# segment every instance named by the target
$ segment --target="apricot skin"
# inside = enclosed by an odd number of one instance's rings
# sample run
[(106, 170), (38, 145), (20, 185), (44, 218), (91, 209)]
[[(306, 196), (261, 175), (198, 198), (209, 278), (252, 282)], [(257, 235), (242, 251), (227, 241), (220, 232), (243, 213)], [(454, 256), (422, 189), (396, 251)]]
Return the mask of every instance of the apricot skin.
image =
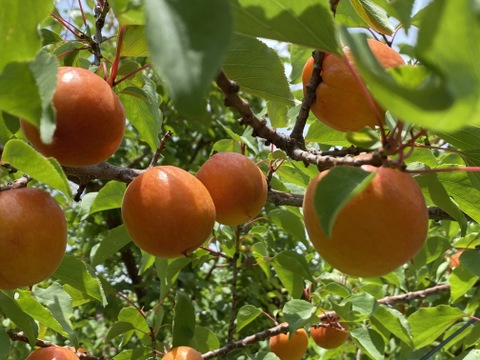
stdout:
[(57, 75), (57, 85), (53, 97), (53, 104), (56, 110), (57, 127), (54, 133), (52, 143), (46, 144), (42, 142), (38, 128), (24, 120), (20, 121), (22, 130), (26, 137), (37, 150), (46, 156), (56, 158), (62, 165), (72, 167), (95, 165), (107, 159), (117, 150), (121, 143), (125, 132), (125, 111), (119, 99), (107, 82), (97, 75), (87, 70), (73, 67), (59, 67)]
[(381, 167), (377, 170), (374, 166), (365, 165), (361, 167), (367, 171), (377, 171), (376, 175), (364, 191), (353, 198), (339, 213), (334, 224), (331, 237), (327, 238), (321, 227), (314, 208), (314, 194), (318, 183), (327, 172), (323, 172), (317, 175), (308, 186), (304, 197), (303, 208), (305, 225), (311, 242), (322, 258), (331, 265), (347, 275), (363, 277), (383, 276), (399, 267), (415, 256), (424, 244), (428, 230), (428, 212), (423, 195), (417, 183), (409, 174), (396, 169)]
[(162, 360), (203, 360), (203, 358), (200, 353), (196, 350), (190, 347), (186, 346), (179, 346), (174, 348), (164, 356)]
[(61, 208), (48, 192), (35, 188), (23, 188), (0, 191), (0, 289), (12, 289), (23, 286), (31, 286), (46, 279), (57, 269), (63, 258), (66, 249), (67, 229), (65, 216)]
[(197, 249), (209, 237), (215, 222), (215, 208), (210, 195), (202, 183), (194, 176), (182, 169), (172, 166), (157, 166), (148, 170), (133, 180), (128, 186), (122, 202), (122, 216), (125, 226), (133, 241), (143, 250), (155, 256), (166, 258), (179, 257)]
[(56, 346), (51, 346), (47, 347), (39, 348), (35, 350), (28, 356), (26, 360), (79, 360), (79, 357), (73, 352), (67, 348)]
[(301, 360), (306, 352), (308, 345), (308, 335), (304, 329), (297, 329), (293, 336), (289, 340), (289, 333), (285, 334), (282, 333), (272, 337), (269, 339), (269, 343), (270, 351), (274, 353), (282, 360)]
[(268, 191), (265, 177), (255, 163), (247, 157), (241, 154), (232, 152), (226, 152), (215, 154), (204, 163), (195, 176), (203, 183), (210, 193), (215, 204), (216, 211), (217, 215), (216, 220), (220, 223), (226, 225), (234, 226), (242, 224), (254, 218), (261, 210), (266, 202)]
[[(316, 91), (316, 99), (311, 108), (312, 113), (321, 121), (333, 128), (340, 131), (357, 131), (366, 126), (374, 127), (378, 122), (376, 116), (355, 77), (347, 66), (342, 58), (332, 54), (325, 54), (322, 64), (322, 81)], [(373, 53), (384, 68), (394, 67), (405, 64), (403, 58), (394, 50), (378, 41), (369, 38), (368, 43)], [(311, 56), (305, 64), (302, 75), (304, 94), (306, 94), (306, 87), (312, 75), (314, 60)], [(347, 59), (352, 65), (353, 59), (349, 49), (345, 47), (344, 52)], [(376, 110), (380, 116), (384, 122), (384, 110), (379, 105), (375, 103)]]
[(333, 349), (338, 347), (344, 343), (348, 338), (349, 335), (348, 330), (348, 325), (344, 323), (340, 323), (344, 330), (339, 327), (332, 326), (324, 327), (310, 327), (310, 334), (313, 339), (317, 345), (323, 348), (328, 349)]

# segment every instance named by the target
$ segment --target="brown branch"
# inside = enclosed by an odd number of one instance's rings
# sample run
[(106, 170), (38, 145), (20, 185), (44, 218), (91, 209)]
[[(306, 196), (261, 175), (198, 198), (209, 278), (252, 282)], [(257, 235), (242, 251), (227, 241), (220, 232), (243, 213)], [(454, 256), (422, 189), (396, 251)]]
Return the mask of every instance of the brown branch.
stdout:
[[(282, 333), (287, 333), (289, 330), (288, 324), (281, 324), (268, 329), (267, 329), (234, 342), (229, 343), (221, 348), (202, 354), (203, 359), (208, 360), (216, 357), (225, 355), (233, 350), (243, 348)], [(400, 302), (407, 302), (411, 300), (420, 299), (436, 294), (446, 292), (450, 290), (450, 285), (445, 284), (418, 291), (406, 293), (401, 295), (387, 297), (377, 300), (378, 304), (389, 305)], [(333, 311), (329, 311), (327, 312), (323, 312), (319, 317), (320, 322), (328, 318), (337, 317), (339, 316)]]
[[(110, 9), (110, 4), (109, 6), (108, 0), (104, 0), (96, 4), (94, 12), (95, 12), (96, 23), (95, 24), (96, 30), (95, 34), (92, 39), (93, 40), (90, 44), (94, 55), (93, 65), (99, 66), (102, 58), (101, 46), (102, 40), (103, 42), (102, 30), (105, 24), (105, 20), (108, 13)], [(100, 6), (100, 3), (103, 3), (103, 6)]]
[(114, 180), (127, 183), (131, 182), (134, 178), (141, 174), (145, 170), (140, 170), (116, 166), (105, 162), (99, 163), (101, 164), (90, 166), (73, 168), (71, 167), (63, 167), (64, 171), (67, 175), (72, 176), (85, 181), (89, 181), (97, 179), (108, 180)]

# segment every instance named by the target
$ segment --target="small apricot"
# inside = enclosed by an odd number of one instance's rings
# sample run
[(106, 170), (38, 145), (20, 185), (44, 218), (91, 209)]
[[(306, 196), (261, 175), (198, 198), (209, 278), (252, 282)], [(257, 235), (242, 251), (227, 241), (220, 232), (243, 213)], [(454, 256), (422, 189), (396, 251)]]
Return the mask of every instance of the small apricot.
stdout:
[(196, 350), (190, 347), (186, 346), (179, 346), (174, 348), (164, 356), (162, 360), (203, 360), (203, 358), (200, 353)]
[(68, 348), (56, 346), (49, 346), (45, 347), (39, 348), (30, 353), (26, 360), (79, 360), (79, 358), (73, 351)]
[(301, 360), (306, 352), (308, 347), (308, 337), (307, 332), (302, 327), (301, 329), (297, 329), (290, 339), (289, 333), (282, 333), (274, 336), (269, 339), (269, 343), (270, 351), (274, 353), (282, 360)]

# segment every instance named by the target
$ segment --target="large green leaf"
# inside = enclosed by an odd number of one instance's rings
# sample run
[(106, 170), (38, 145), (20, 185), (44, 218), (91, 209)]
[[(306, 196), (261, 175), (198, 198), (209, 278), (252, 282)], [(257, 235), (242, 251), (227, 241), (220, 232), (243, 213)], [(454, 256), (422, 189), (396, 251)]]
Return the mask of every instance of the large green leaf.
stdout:
[(185, 293), (181, 291), (177, 291), (176, 295), (175, 304), (175, 313), (173, 323), (173, 346), (190, 345), (194, 337), (195, 331), (195, 314), (193, 305), (190, 297)]
[(305, 280), (313, 280), (309, 270), (308, 264), (305, 259), (305, 257), (291, 250), (285, 250), (276, 255), (273, 259), (272, 263), (278, 276), (287, 290), (293, 298), (301, 298), (305, 284)]
[(213, 332), (210, 328), (197, 326), (195, 328), (195, 333), (194, 337), (195, 343), (195, 349), (201, 353), (204, 353), (216, 349), (220, 348), (220, 343), (214, 331)]
[(42, 43), (39, 30), (39, 23), (48, 16), (53, 9), (53, 4), (51, 0), (34, 0), (16, 1), (0, 0), (0, 54), (0, 71), (2, 71), (5, 65), (10, 62), (17, 61), (28, 61), (34, 58), (37, 52), (41, 47)]
[(289, 325), (289, 329), (293, 332), (294, 330), (309, 324), (316, 322), (318, 318), (315, 314), (317, 309), (314, 305), (304, 300), (294, 299), (289, 301), (284, 305), (283, 310), (284, 316)]
[(126, 184), (122, 182), (114, 181), (109, 181), (98, 193), (91, 205), (90, 209), (89, 214), (91, 214), (102, 211), (120, 208), (122, 203), (124, 193), (126, 188)]
[(361, 327), (355, 329), (350, 332), (351, 337), (356, 341), (359, 346), (368, 357), (375, 360), (379, 360), (384, 359), (385, 347), (385, 343), (383, 339), (379, 333), (372, 329), (368, 329)]
[(50, 311), (39, 303), (38, 300), (33, 297), (31, 292), (23, 290), (19, 292), (19, 296), (17, 300), (18, 305), (22, 308), (24, 312), (43, 325), (57, 332), (63, 336), (67, 337), (68, 335), (63, 329), (59, 322), (55, 319)]
[(123, 38), (122, 46), (120, 52), (120, 56), (124, 57), (128, 56), (137, 57), (146, 57), (149, 55), (148, 50), (148, 45), (146, 40), (145, 31), (145, 26), (136, 25), (132, 25), (126, 27)]
[(8, 360), (8, 355), (9, 357), (11, 343), (10, 338), (6, 331), (2, 329), (0, 331), (0, 360)]
[(0, 290), (0, 311), (24, 332), (29, 341), (33, 346), (38, 335), (38, 327), (33, 318), (26, 314), (17, 302), (10, 296), (4, 291)]
[(229, 78), (236, 81), (240, 86), (241, 90), (267, 99), (291, 106), (293, 105), (293, 97), (289, 89), (283, 65), (277, 53), (263, 42), (254, 38), (239, 35), (235, 35), (232, 39), (227, 55), (223, 63), (223, 69)]
[(473, 288), (479, 277), (473, 274), (465, 267), (461, 260), (460, 266), (455, 267), (449, 279), (449, 283), (451, 287), (450, 293), (450, 297), (452, 304), (459, 299), (469, 291)]
[(93, 299), (98, 301), (105, 306), (107, 302), (100, 280), (94, 277), (88, 269), (83, 261), (72, 255), (66, 254), (62, 262), (53, 275), (54, 278), (60, 279), (63, 283), (68, 284), (74, 288), (79, 290)]
[(104, 263), (106, 259), (115, 254), (126, 245), (132, 241), (124, 225), (121, 225), (117, 227), (109, 230), (109, 231), (105, 237), (100, 243), (98, 247), (95, 251), (91, 264), (92, 266), (96, 266)]
[(476, 43), (472, 44), (470, 39), (480, 37), (480, 19), (478, 5), (468, 0), (460, 0), (456, 2), (449, 2), (436, 0), (425, 10), (420, 26), (416, 56), (424, 66), (406, 67), (396, 72), (392, 72), (393, 76), (382, 68), (371, 53), (362, 36), (349, 34), (345, 29), (342, 33), (346, 42), (350, 47), (362, 76), (377, 100), (399, 118), (411, 123), (435, 130), (452, 131), (468, 124), (480, 124), (480, 65), (477, 60), (480, 56), (480, 46)]
[(235, 19), (235, 31), (240, 34), (271, 39), (280, 41), (293, 43), (334, 53), (340, 54), (340, 48), (338, 44), (333, 17), (329, 2), (325, 0), (305, 0), (301, 1), (291, 0), (231, 0), (234, 9)]
[(48, 185), (55, 189), (59, 190), (69, 198), (72, 198), (72, 194), (69, 182), (63, 170), (56, 159), (52, 158), (46, 158), (24, 141), (17, 139), (13, 139), (8, 141), (4, 148), (2, 159), (4, 162), (8, 163), (20, 171), (27, 174), (38, 181)]
[(370, 183), (375, 175), (375, 172), (367, 172), (358, 168), (344, 166), (332, 168), (319, 182), (315, 191), (314, 202), (315, 209), (324, 233), (330, 238), (336, 218), (343, 208), (354, 197), (363, 191)]
[(305, 137), (306, 142), (323, 144), (333, 146), (339, 146), (346, 147), (350, 146), (350, 142), (347, 140), (345, 132), (337, 131), (326, 125), (320, 121), (314, 120), (312, 124), (308, 127), (306, 138)]
[(410, 346), (413, 346), (410, 327), (407, 320), (402, 313), (397, 310), (391, 308), (384, 305), (379, 305), (374, 313), (370, 319), (376, 328), (380, 330), (380, 331), (385, 330), (386, 334), (387, 338), (391, 333)]
[(334, 304), (334, 309), (341, 318), (347, 321), (358, 321), (367, 319), (375, 311), (378, 306), (376, 299), (371, 295), (367, 293), (360, 293), (356, 294), (352, 294), (344, 299), (338, 304)]
[(222, 0), (190, 0), (187, 6), (184, 2), (169, 0), (145, 0), (146, 32), (150, 53), (153, 61), (154, 67), (166, 84), (167, 90), (177, 109), (182, 113), (194, 119), (198, 119), (206, 110), (206, 104), (204, 98), (212, 80), (219, 70), (229, 43), (233, 27), (229, 1)]
[(254, 320), (262, 313), (261, 309), (252, 305), (245, 305), (239, 309), (236, 318), (237, 323), (236, 324), (236, 331), (238, 332)]
[(464, 312), (456, 308), (445, 305), (439, 305), (439, 306), (428, 308), (420, 308), (408, 317), (409, 322), (412, 330), (413, 340), (416, 349), (429, 345), (439, 336), (445, 332), (445, 330), (458, 320), (466, 316)]
[(110, 0), (108, 1), (114, 13), (116, 18), (120, 23), (122, 25), (143, 25), (145, 22), (144, 12), (143, 5), (143, 1), (119, 0)]

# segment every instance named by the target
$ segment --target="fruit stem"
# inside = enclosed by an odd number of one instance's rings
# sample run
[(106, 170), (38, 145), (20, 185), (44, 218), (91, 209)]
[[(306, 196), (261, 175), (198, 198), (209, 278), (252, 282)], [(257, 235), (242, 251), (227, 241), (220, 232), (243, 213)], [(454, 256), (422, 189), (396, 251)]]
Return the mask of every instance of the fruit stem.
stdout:
[(116, 54), (114, 61), (111, 68), (110, 76), (108, 82), (111, 87), (113, 87), (114, 82), (117, 75), (119, 66), (120, 56), (121, 47), (123, 42), (123, 37), (126, 30), (126, 25), (122, 25), (120, 29), (118, 37), (118, 41), (117, 45)]

